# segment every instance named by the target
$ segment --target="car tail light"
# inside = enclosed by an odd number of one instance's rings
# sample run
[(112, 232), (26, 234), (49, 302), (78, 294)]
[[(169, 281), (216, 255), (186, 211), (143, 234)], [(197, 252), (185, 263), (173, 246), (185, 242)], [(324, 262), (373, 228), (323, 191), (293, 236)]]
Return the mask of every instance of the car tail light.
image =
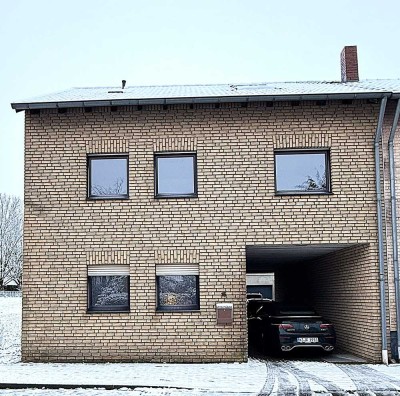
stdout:
[(279, 328), (289, 332), (291, 332), (295, 331), (295, 329), (293, 325), (292, 324), (288, 324), (284, 323), (279, 325)]
[(328, 331), (328, 329), (332, 327), (332, 324), (320, 324), (320, 329), (323, 331)]

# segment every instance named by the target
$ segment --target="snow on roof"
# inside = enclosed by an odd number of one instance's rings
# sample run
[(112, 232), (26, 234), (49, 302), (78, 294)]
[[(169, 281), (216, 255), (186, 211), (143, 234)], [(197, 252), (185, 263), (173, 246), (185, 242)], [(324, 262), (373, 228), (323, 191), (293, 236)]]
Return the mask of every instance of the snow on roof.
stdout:
[(200, 103), (206, 102), (211, 103), (220, 102), (270, 100), (298, 100), (356, 98), (378, 98), (385, 96), (400, 94), (400, 79), (395, 80), (366, 80), (354, 82), (324, 81), (263, 83), (239, 84), (180, 85), (148, 86), (134, 86), (122, 88), (118, 87), (97, 87), (75, 88), (25, 100), (13, 102), (11, 107), (17, 110), (24, 110), (32, 108), (46, 108), (69, 107), (133, 105), (146, 104)]

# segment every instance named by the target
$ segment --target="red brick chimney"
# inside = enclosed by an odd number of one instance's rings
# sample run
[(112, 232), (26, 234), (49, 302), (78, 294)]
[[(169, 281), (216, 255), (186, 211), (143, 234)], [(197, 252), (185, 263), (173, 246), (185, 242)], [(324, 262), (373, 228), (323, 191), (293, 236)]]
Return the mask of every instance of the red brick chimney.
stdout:
[(358, 64), (357, 50), (357, 46), (345, 46), (341, 53), (341, 81), (346, 82), (359, 81)]

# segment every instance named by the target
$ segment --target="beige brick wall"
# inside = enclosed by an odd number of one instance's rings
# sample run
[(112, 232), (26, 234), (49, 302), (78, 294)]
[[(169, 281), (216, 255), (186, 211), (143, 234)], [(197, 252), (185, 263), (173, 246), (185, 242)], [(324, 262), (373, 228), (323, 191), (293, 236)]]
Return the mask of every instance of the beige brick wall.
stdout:
[(308, 265), (307, 277), (311, 292), (311, 298), (317, 311), (326, 318), (334, 323), (337, 336), (337, 348), (368, 359), (380, 360), (381, 340), (379, 278), (378, 262), (375, 258), (377, 254), (376, 245), (371, 252), (371, 246), (360, 244), (328, 255)]
[[(276, 103), (272, 108), (263, 103), (251, 103), (246, 109), (236, 104), (221, 105), (172, 106), (165, 110), (158, 106), (122, 107), (112, 112), (109, 107), (95, 108), (89, 114), (78, 108), (59, 115), (56, 110), (42, 110), (40, 115), (26, 114), (25, 211), (25, 241), (22, 356), (24, 361), (98, 361), (244, 361), (247, 356), (246, 304), (245, 299), (245, 245), (329, 243), (366, 243), (370, 246), (358, 261), (367, 289), (361, 293), (371, 299), (373, 308), (363, 305), (353, 312), (347, 311), (346, 323), (353, 323), (352, 340), (361, 334), (366, 323), (374, 323), (368, 336), (380, 341), (376, 308), (378, 291), (373, 140), (379, 105), (365, 102), (345, 106), (339, 102), (328, 102), (327, 106), (317, 106), (312, 102), (303, 102), (295, 108), (288, 103)], [(314, 196), (274, 196), (274, 148), (296, 148), (329, 147), (331, 151), (332, 195)], [(156, 312), (155, 266), (170, 260), (198, 262), (200, 275), (200, 312)], [(131, 309), (129, 313), (87, 313), (87, 264), (130, 263)], [(154, 150), (195, 150), (197, 154), (198, 180), (198, 199), (154, 199)], [(87, 200), (86, 154), (98, 152), (129, 152), (129, 200)], [(215, 305), (219, 302), (233, 302), (234, 320), (232, 325), (216, 326)], [(353, 281), (338, 271), (330, 273), (332, 284), (342, 282), (343, 300)], [(368, 349), (368, 358), (378, 360), (381, 353), (375, 340)]]

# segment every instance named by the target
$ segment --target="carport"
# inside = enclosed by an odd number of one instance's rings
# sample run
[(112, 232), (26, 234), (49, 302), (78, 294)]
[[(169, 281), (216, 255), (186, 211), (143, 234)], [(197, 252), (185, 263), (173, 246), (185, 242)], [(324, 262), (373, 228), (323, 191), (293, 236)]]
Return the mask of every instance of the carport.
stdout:
[(376, 254), (371, 248), (369, 244), (338, 244), (247, 245), (246, 249), (246, 270), (248, 277), (252, 274), (268, 274), (274, 278), (274, 300), (279, 301), (305, 303), (312, 306), (323, 316), (334, 324), (337, 335), (337, 349), (344, 352), (354, 354), (369, 360), (379, 359), (380, 344), (379, 287), (378, 268)]

